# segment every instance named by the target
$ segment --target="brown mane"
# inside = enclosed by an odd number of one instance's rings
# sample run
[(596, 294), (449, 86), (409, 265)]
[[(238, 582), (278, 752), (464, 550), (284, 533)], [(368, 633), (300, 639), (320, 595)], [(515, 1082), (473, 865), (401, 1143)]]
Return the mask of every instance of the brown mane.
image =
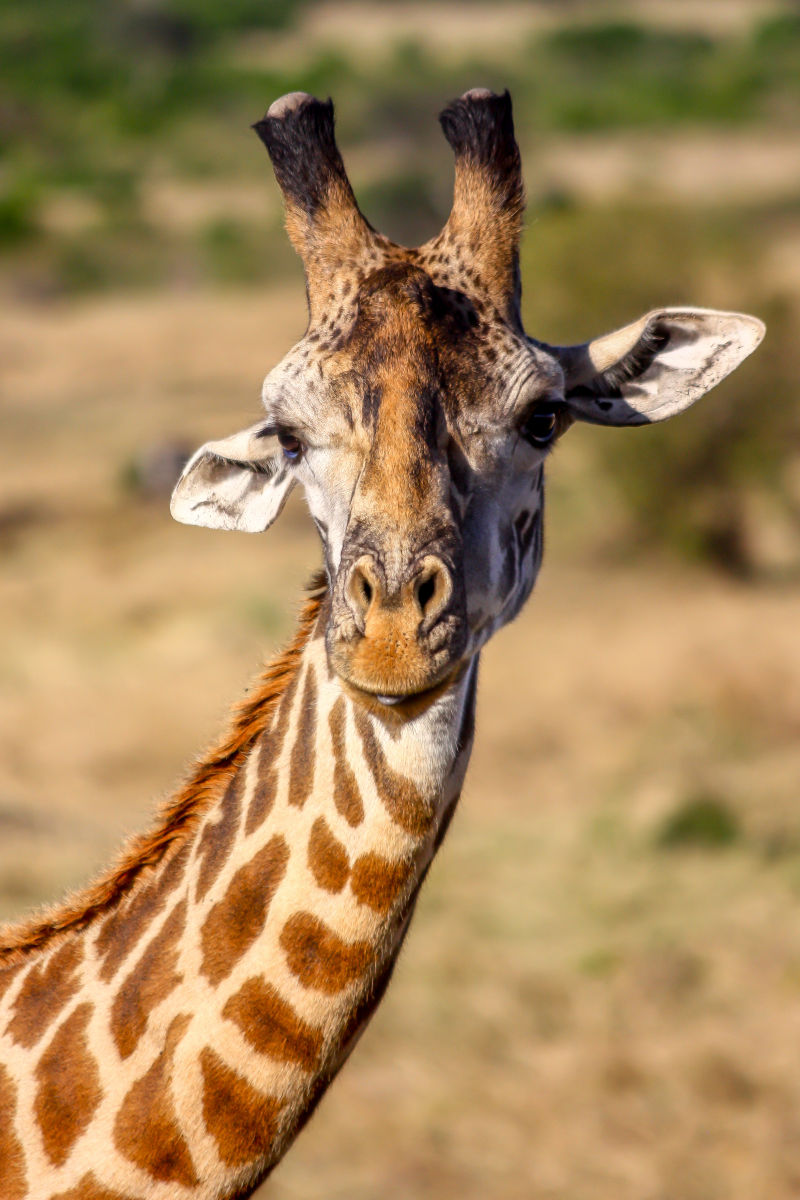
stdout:
[(231, 724), (225, 737), (198, 762), (185, 784), (162, 808), (155, 826), (146, 833), (134, 835), (123, 848), (116, 863), (94, 881), (56, 905), (19, 924), (0, 926), (0, 968), (14, 965), (27, 954), (40, 948), (61, 933), (84, 928), (99, 915), (113, 907), (120, 897), (130, 891), (141, 875), (161, 862), (171, 850), (185, 844), (209, 806), (219, 794), (219, 785), (227, 781), (236, 765), (263, 731), (276, 704), (292, 677), (319, 615), (326, 592), (325, 575), (317, 574), (312, 580), (295, 635), (287, 648), (268, 664), (251, 692), (233, 711)]

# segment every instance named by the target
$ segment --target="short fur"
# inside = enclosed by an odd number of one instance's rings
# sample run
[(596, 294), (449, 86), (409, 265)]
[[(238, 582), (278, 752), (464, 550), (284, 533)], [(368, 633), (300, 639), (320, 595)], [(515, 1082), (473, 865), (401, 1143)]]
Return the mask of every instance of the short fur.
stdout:
[(469, 93), (454, 101), (441, 112), (439, 119), (444, 133), (455, 154), (456, 162), (465, 159), (486, 171), (496, 191), (498, 204), (511, 207), (515, 216), (521, 218), (524, 199), (520, 152), (515, 138), (510, 94), (507, 90), (501, 95), (487, 96), (480, 93)]
[(574, 418), (623, 424), (667, 417), (694, 402), (757, 345), (764, 328), (751, 317), (698, 310), (658, 309), (622, 330), (581, 348), (550, 348), (527, 337), (520, 321), (518, 260), (523, 188), (508, 97), (472, 90), (446, 110), (442, 123), (456, 156), (453, 210), (441, 234), (418, 249), (399, 247), (372, 231), (359, 212), (334, 143), (331, 106), (297, 92), (276, 101), (258, 130), (270, 149), (286, 202), (287, 228), (306, 268), (310, 329), (264, 381), (262, 424), (199, 448), (173, 493), (172, 514), (186, 522), (261, 533), (277, 518), (291, 487), (301, 486), (323, 541), (328, 585), (317, 579), (292, 646), (269, 667), (222, 741), (195, 769), (150, 833), (132, 841), (115, 867), (66, 904), (7, 932), (0, 953), (0, 1194), (22, 1200), (55, 1195), (134, 1195), (162, 1200), (183, 1184), (204, 1200), (248, 1195), (284, 1153), (358, 1039), (390, 976), (419, 892), (457, 803), (471, 751), (479, 654), (493, 632), (515, 617), (534, 585), (541, 564), (544, 458)]
[(14, 965), (31, 952), (42, 948), (61, 934), (83, 928), (116, 905), (121, 895), (129, 893), (136, 883), (187, 841), (196, 829), (199, 820), (218, 799), (240, 762), (263, 731), (295, 672), (304, 648), (319, 617), (327, 592), (325, 576), (318, 572), (309, 585), (309, 596), (302, 610), (297, 631), (290, 645), (267, 666), (251, 694), (233, 710), (230, 729), (221, 742), (197, 763), (186, 783), (164, 807), (154, 827), (146, 833), (135, 835), (123, 849), (117, 862), (90, 885), (24, 923), (0, 927), (0, 968)]
[(334, 137), (333, 103), (309, 98), (287, 115), (279, 118), (267, 115), (252, 126), (268, 150), (279, 185), (285, 193), (312, 218), (317, 210), (327, 204), (332, 186), (340, 187), (353, 196)]

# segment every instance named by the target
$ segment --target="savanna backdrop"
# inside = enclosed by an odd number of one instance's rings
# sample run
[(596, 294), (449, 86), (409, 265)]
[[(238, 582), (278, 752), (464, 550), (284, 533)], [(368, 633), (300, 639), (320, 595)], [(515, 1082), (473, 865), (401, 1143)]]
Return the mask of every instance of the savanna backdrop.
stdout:
[(304, 328), (303, 276), (282, 231), (278, 190), (250, 125), (280, 93), (301, 88), (336, 100), (340, 141), (359, 200), (372, 223), (410, 244), (433, 234), (448, 213), (452, 166), (435, 114), (470, 85), (511, 89), (530, 200), (523, 261), (525, 324), (537, 337), (567, 343), (610, 329), (663, 302), (742, 308), (767, 320), (768, 338), (753, 359), (679, 422), (652, 430), (573, 429), (549, 466), (548, 554), (534, 600), (484, 654), (477, 746), (460, 811), (428, 884), (387, 1001), (319, 1113), (262, 1194), (275, 1200), (435, 1200), (787, 1200), (800, 1194), (800, 409), (796, 328), (800, 298), (800, 8), (775, 0), (641, 0), (624, 3), (295, 3), (285, 0), (33, 0), (0, 9), (0, 916), (11, 916), (85, 880), (149, 814), (291, 626), (301, 583), (319, 560), (315, 536), (299, 502), (261, 539), (174, 526), (166, 502), (182, 454), (257, 418), (260, 378)]

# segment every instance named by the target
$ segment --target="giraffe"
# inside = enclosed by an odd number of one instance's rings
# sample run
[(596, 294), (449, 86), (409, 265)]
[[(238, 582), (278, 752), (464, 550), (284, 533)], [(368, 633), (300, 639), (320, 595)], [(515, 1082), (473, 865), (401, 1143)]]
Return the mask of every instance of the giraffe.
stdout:
[(135, 838), (99, 879), (64, 903), (0, 933), (0, 1194), (7, 1200), (214, 1200), (248, 1196), (285, 1152), (347, 1057), (385, 991), (425, 877), (457, 804), (473, 741), (479, 655), (492, 633), (515, 616), (532, 590), (542, 557), (544, 463), (550, 448), (576, 419), (618, 427), (659, 421), (688, 407), (757, 347), (765, 328), (754, 316), (686, 308), (658, 308), (621, 330), (578, 346), (551, 346), (526, 336), (521, 323), (518, 254), (524, 191), (509, 97), (475, 88), (448, 106), (439, 119), (456, 158), (453, 208), (440, 234), (418, 249), (401, 248), (372, 229), (356, 205), (334, 138), (332, 105), (298, 92), (278, 99), (255, 128), (269, 153), (285, 202), (288, 233), (305, 266), (309, 313), (307, 333), (264, 380), (264, 416), (253, 427), (198, 449), (175, 487), (171, 508), (179, 522), (260, 533), (273, 524), (293, 486), (301, 486), (321, 538), (325, 566), (311, 587), (293, 643), (267, 669), (233, 716), (229, 729), (162, 810), (152, 831)]

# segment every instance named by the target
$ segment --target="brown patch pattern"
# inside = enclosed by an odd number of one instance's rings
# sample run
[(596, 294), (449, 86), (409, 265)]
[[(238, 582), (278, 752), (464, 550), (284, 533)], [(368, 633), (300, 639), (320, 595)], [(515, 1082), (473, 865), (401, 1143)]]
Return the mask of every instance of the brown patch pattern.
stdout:
[(258, 781), (248, 809), (245, 831), (248, 835), (261, 824), (271, 810), (275, 800), (278, 782), (276, 767), (276, 761), (280, 754), (288, 729), (292, 708), (300, 677), (300, 672), (298, 668), (289, 680), (277, 707), (273, 728), (262, 735), (259, 764)]
[(317, 719), (317, 691), (314, 668), (309, 666), (306, 673), (306, 680), (300, 707), (297, 726), (291, 750), (288, 795), (288, 801), (291, 805), (302, 808), (311, 792), (313, 785), (315, 761), (315, 750)]
[(89, 1126), (102, 1095), (97, 1064), (89, 1049), (86, 1032), (94, 1006), (88, 1002), (80, 1005), (59, 1028), (36, 1066), (35, 1073), (38, 1084), (34, 1108), (46, 1153), (55, 1166), (63, 1165), (76, 1141)]
[(257, 1051), (279, 1061), (297, 1064), (309, 1071), (317, 1069), (323, 1038), (322, 1031), (301, 1019), (291, 1005), (282, 998), (275, 988), (260, 977), (252, 977), (246, 981), (238, 992), (229, 998), (223, 1010), (223, 1016), (237, 1024), (246, 1040)]
[(49, 1200), (134, 1200), (134, 1198), (109, 1189), (99, 1183), (93, 1174), (89, 1173), (83, 1176), (76, 1186), (68, 1191), (52, 1196)]
[(360, 995), (343, 1028), (335, 1067), (337, 1071), (352, 1051), (386, 992), (409, 927), (421, 886), (427, 873), (427, 869), (406, 896), (398, 911), (391, 917), (389, 927), (391, 931), (384, 939), (385, 958), (365, 992)]
[(287, 732), (295, 696), (300, 678), (299, 661), (297, 668), (289, 680), (279, 703), (272, 732), (275, 743), (275, 755), (279, 754)]
[(0, 997), (1, 999), (25, 964), (22, 960), (21, 962), (6, 967), (0, 968)]
[(207, 1127), (216, 1141), (221, 1161), (230, 1166), (239, 1166), (267, 1154), (277, 1131), (282, 1101), (257, 1091), (244, 1079), (228, 1067), (214, 1051), (206, 1046), (201, 1052), (200, 1059), (203, 1078), (203, 1111)]
[(204, 825), (198, 844), (198, 856), (201, 860), (198, 871), (195, 898), (198, 903), (203, 898), (217, 877), (232, 848), (240, 816), (242, 784), (246, 763), (243, 763), (230, 780), (220, 805), (219, 819), (215, 822), (208, 822)]
[(370, 852), (359, 857), (354, 864), (351, 879), (351, 888), (358, 902), (367, 905), (378, 912), (383, 913), (389, 910), (411, 874), (413, 864), (409, 862), (392, 862), (380, 855)]
[(109, 982), (155, 919), (163, 910), (168, 898), (180, 884), (188, 858), (188, 846), (172, 857), (152, 879), (136, 891), (128, 904), (123, 904), (106, 919), (101, 927), (96, 940), (96, 948), (103, 961), (99, 974), (102, 982)]
[(28, 1195), (26, 1183), (25, 1162), (23, 1149), (14, 1131), (13, 1123), (16, 1110), (16, 1088), (5, 1067), (0, 1062), (0, 1194), (4, 1200), (23, 1200)]
[(177, 1121), (170, 1085), (174, 1052), (192, 1018), (187, 1014), (180, 1014), (174, 1018), (167, 1032), (165, 1048), (144, 1076), (134, 1083), (124, 1099), (116, 1118), (114, 1129), (114, 1142), (120, 1154), (157, 1180), (171, 1182), (194, 1188), (198, 1181), (190, 1152)]
[(359, 999), (345, 1022), (340, 1038), (340, 1044), (336, 1059), (335, 1071), (340, 1069), (353, 1050), (385, 994), (397, 962), (397, 950), (386, 959), (371, 987)]
[(350, 871), (349, 857), (345, 848), (332, 833), (324, 817), (320, 817), (315, 820), (311, 830), (308, 849), (308, 858), (309, 866), (319, 887), (334, 893), (340, 892), (347, 881)]
[(251, 834), (268, 816), (274, 804), (277, 788), (277, 773), (275, 769), (274, 758), (276, 751), (276, 742), (273, 736), (266, 734), (261, 739), (258, 776), (248, 808), (245, 830), (246, 835)]
[(110, 1019), (111, 1031), (122, 1059), (127, 1058), (135, 1049), (146, 1028), (150, 1012), (182, 981), (182, 975), (177, 972), (178, 946), (185, 927), (187, 903), (185, 899), (177, 905), (120, 988), (112, 1006)]
[(199, 819), (218, 797), (221, 783), (228, 779), (232, 768), (243, 761), (257, 740), (268, 726), (277, 706), (296, 678), (299, 663), (327, 594), (325, 575), (319, 571), (310, 584), (311, 594), (302, 612), (298, 629), (290, 646), (268, 666), (249, 697), (235, 710), (230, 729), (215, 749), (195, 767), (186, 784), (165, 807), (154, 830), (133, 839), (116, 865), (96, 882), (63, 905), (52, 909), (43, 919), (37, 918), (17, 926), (0, 928), (0, 963), (17, 963), (21, 954), (44, 945), (64, 930), (82, 928), (120, 903), (121, 898), (128, 894), (145, 871), (158, 865), (178, 845), (186, 845), (195, 832)]
[(289, 849), (284, 837), (276, 835), (245, 865), (235, 873), (224, 896), (211, 910), (202, 928), (201, 937), (203, 956), (201, 970), (215, 986), (225, 978), (263, 930), (269, 905), (285, 872), (289, 857)]
[(329, 719), (334, 761), (334, 805), (351, 827), (356, 827), (364, 820), (364, 807), (357, 781), (347, 759), (345, 739), (345, 718), (346, 710), (344, 698), (339, 696), (330, 711)]
[(369, 942), (363, 941), (347, 943), (317, 917), (307, 912), (299, 912), (290, 917), (283, 928), (280, 939), (290, 969), (303, 985), (330, 994), (335, 994), (363, 975), (372, 963), (374, 952)]
[(35, 962), (29, 969), (23, 981), (13, 1007), (14, 1015), (5, 1031), (18, 1043), (27, 1049), (32, 1048), (41, 1038), (57, 1017), (71, 997), (76, 994), (80, 981), (77, 973), (83, 959), (83, 945), (77, 938), (65, 942), (45, 963)]
[(361, 739), (364, 756), (373, 777), (379, 797), (394, 821), (409, 834), (420, 837), (427, 833), (434, 817), (434, 809), (409, 779), (391, 768), (387, 762), (385, 754), (375, 734), (370, 718), (357, 704), (353, 709), (357, 731)]

